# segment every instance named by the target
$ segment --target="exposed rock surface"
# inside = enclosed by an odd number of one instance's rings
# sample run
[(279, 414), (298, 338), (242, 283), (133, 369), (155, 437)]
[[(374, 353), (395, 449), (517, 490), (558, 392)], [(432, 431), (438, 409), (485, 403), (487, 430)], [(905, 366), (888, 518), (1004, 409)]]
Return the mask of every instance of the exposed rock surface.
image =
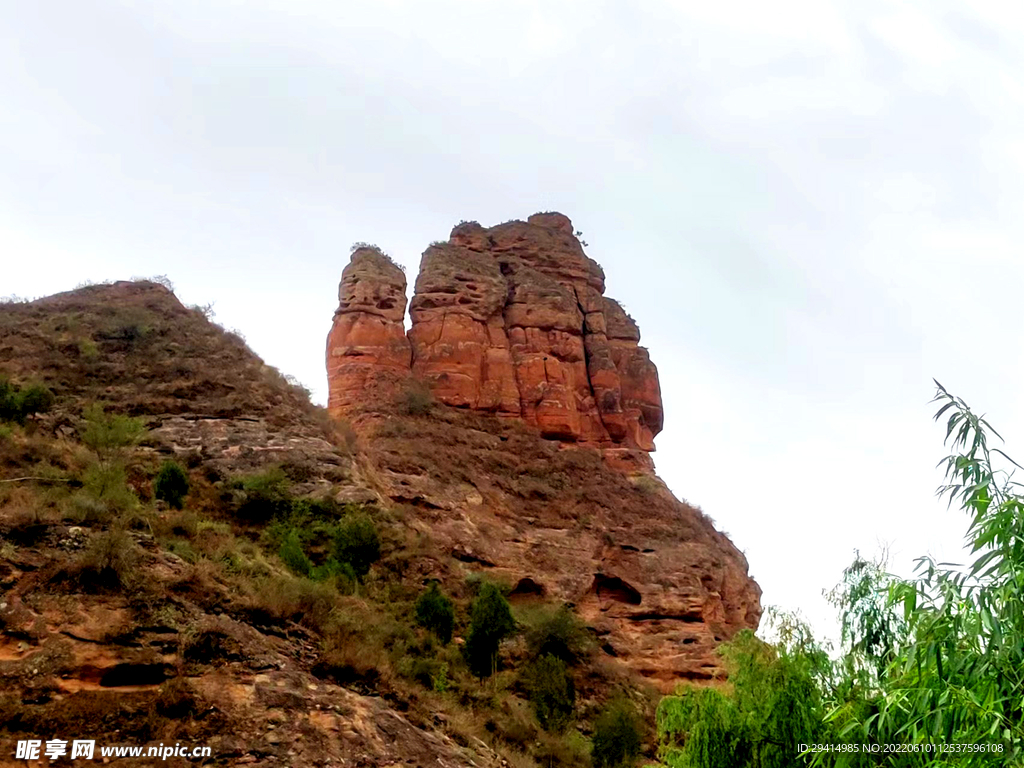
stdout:
[(724, 674), (717, 646), (743, 628), (756, 628), (761, 614), (759, 586), (749, 577), (746, 559), (700, 510), (678, 500), (656, 479), (642, 473), (631, 478), (608, 464), (596, 450), (542, 440), (525, 424), (446, 408), (426, 417), (383, 416), (365, 440), (378, 485), (386, 497), (415, 511), (411, 524), (433, 540), (443, 555), (425, 576), (456, 584), (472, 572), (513, 585), (512, 600), (540, 598), (572, 604), (597, 635), (603, 651), (668, 693), (682, 681), (708, 681)]
[[(744, 627), (756, 627), (760, 617), (760, 589), (747, 573), (747, 561), (699, 510), (677, 500), (653, 475), (649, 456), (664, 421), (658, 374), (640, 340), (639, 327), (618, 303), (604, 295), (605, 277), (599, 265), (586, 256), (567, 216), (549, 212), (487, 228), (473, 222), (456, 225), (448, 241), (431, 245), (423, 254), (410, 305), (409, 348), (401, 346), (401, 272), (378, 253), (375, 271), (361, 268), (361, 256), (344, 270), (341, 305), (328, 343), (329, 409), (336, 414), (359, 413), (381, 492), (393, 501), (417, 508), (416, 524), (466, 569), (481, 569), (518, 587), (512, 594), (571, 602), (599, 635), (605, 652), (668, 691), (681, 680), (708, 680), (723, 674), (716, 647)], [(403, 374), (429, 382), (436, 401), (461, 409), (418, 420), (367, 407), (373, 398), (388, 393), (366, 383), (371, 377), (397, 387)], [(376, 324), (371, 344), (337, 320), (353, 311)], [(330, 366), (360, 348), (358, 377)], [(386, 321), (376, 302), (387, 302)], [(352, 294), (371, 298), (354, 303)]]
[(403, 271), (383, 254), (369, 247), (360, 247), (353, 252), (350, 263), (344, 270), (339, 288), (339, 304), (327, 343), (327, 366), (331, 409), (343, 410), (357, 403), (376, 376), (394, 371), (408, 372), (411, 362), (409, 341), (405, 337), (404, 320), (406, 305), (406, 280)]
[[(610, 668), (618, 680), (637, 672), (666, 692), (680, 682), (720, 678), (719, 642), (759, 622), (760, 590), (748, 575), (746, 559), (700, 510), (677, 500), (652, 477), (615, 471), (646, 454), (636, 448), (660, 421), (656, 377), (630, 320), (595, 289), (600, 270), (580, 254), (571, 259), (552, 256), (549, 241), (571, 246), (568, 220), (542, 218), (540, 223), (458, 227), (451, 242), (428, 249), (413, 305), (414, 334), (401, 333), (405, 277), (373, 252), (355, 260), (335, 324), (336, 378), (370, 388), (418, 371), (447, 399), (465, 398), (465, 408), (436, 407), (418, 416), (377, 409), (361, 421), (358, 441), (232, 335), (152, 282), (90, 287), (30, 303), (0, 306), (0, 375), (44, 381), (57, 395), (55, 408), (0, 444), (0, 480), (57, 471), (77, 478), (82, 471), (81, 413), (91, 401), (145, 420), (150, 433), (132, 455), (129, 483), (146, 500), (158, 462), (173, 454), (189, 471), (194, 487), (179, 527), (173, 512), (146, 502), (140, 529), (127, 532), (138, 557), (128, 572), (132, 586), (121, 590), (71, 579), (68, 568), (104, 541), (110, 526), (89, 517), (64, 518), (62, 509), (31, 509), (28, 489), (8, 490), (0, 501), (0, 741), (80, 732), (109, 744), (208, 743), (222, 765), (434, 765), (458, 768), (504, 766), (499, 742), (480, 743), (461, 717), (434, 717), (427, 688), (368, 669), (351, 678), (340, 660), (325, 664), (324, 641), (306, 601), (291, 607), (284, 567), (273, 548), (257, 544), (263, 524), (225, 511), (236, 480), (277, 466), (291, 479), (291, 493), (361, 505), (387, 535), (389, 554), (373, 570), (389, 597), (415, 595), (434, 577), (465, 611), (480, 577), (509, 583), (513, 602), (571, 603), (600, 640), (589, 673)], [(608, 427), (617, 411), (575, 388), (584, 372), (595, 392), (615, 381), (625, 433), (619, 441)], [(544, 395), (524, 417), (523, 383), (538, 364), (544, 374)], [(351, 626), (373, 625), (360, 597), (333, 606)], [(537, 428), (583, 440), (558, 424), (592, 430), (583, 446), (539, 438)], [(594, 684), (580, 699), (593, 712), (609, 691)], [(226, 577), (251, 572), (251, 593)], [(507, 666), (514, 667), (516, 651), (505, 648)], [(352, 642), (353, 665), (365, 649)]]
[[(303, 627), (292, 623), (286, 632), (255, 626), (238, 599), (210, 580), (197, 595), (175, 593), (157, 617), (177, 617), (140, 625), (132, 618), (139, 608), (119, 595), (47, 594), (44, 579), (70, 557), (62, 550), (76, 533), (78, 550), (100, 534), (53, 524), (31, 552), (24, 549), (11, 558), (0, 557), (0, 581), (9, 586), (0, 600), (0, 707), (0, 766), (25, 766), (25, 760), (13, 761), (15, 739), (95, 738), (97, 762), (100, 747), (118, 745), (151, 747), (176, 743), (210, 747), (216, 765), (287, 766), (445, 766), (449, 768), (499, 768), (508, 765), (482, 742), (460, 745), (436, 727), (418, 727), (380, 697), (355, 692), (314, 674), (319, 641)], [(152, 583), (189, 584), (190, 568), (183, 560), (158, 548), (150, 535), (132, 534), (143, 558), (139, 565)], [(165, 760), (136, 758), (137, 765), (189, 766), (197, 763), (176, 756)]]
[(586, 256), (567, 216), (548, 212), (486, 229), (475, 222), (455, 227), (448, 242), (433, 245), (424, 252), (410, 307), (409, 351), (403, 344), (404, 276), (379, 253), (371, 270), (364, 266), (374, 256), (358, 250), (343, 274), (340, 305), (328, 342), (329, 409), (344, 414), (366, 397), (366, 378), (376, 371), (390, 374), (405, 370), (431, 383), (434, 396), (443, 403), (521, 419), (538, 427), (544, 437), (575, 443), (651, 451), (664, 418), (656, 368), (639, 342), (639, 329), (616, 302), (604, 296), (604, 275), (599, 265)]

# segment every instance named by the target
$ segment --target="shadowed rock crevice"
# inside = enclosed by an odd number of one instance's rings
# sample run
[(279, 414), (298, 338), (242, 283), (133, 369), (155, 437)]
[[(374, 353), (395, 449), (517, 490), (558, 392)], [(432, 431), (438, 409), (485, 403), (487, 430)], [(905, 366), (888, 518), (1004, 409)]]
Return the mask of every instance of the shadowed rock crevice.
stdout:
[(642, 601), (642, 595), (637, 589), (621, 578), (602, 574), (596, 574), (590, 591), (600, 599), (610, 600), (633, 605), (640, 605)]

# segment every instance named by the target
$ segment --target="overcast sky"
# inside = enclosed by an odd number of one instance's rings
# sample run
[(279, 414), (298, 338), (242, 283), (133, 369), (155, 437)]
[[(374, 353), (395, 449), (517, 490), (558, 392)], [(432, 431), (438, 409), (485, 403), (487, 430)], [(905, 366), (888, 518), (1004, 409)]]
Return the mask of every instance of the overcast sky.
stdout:
[(894, 568), (908, 574), (916, 555), (956, 556), (967, 519), (934, 500), (944, 431), (931, 422), (932, 376), (985, 412), (1023, 456), (1021, 305), (1024, 227), (1024, 15), (1007, 2), (600, 2), (241, 0), (0, 0), (0, 263), (0, 293), (34, 297), (72, 288), (83, 281), (167, 274), (185, 303), (214, 303), (218, 322), (242, 332), (256, 352), (325, 399), (324, 347), (342, 269), (354, 240), (378, 243), (415, 275), (421, 251), (463, 218), (489, 225), (548, 209), (568, 214), (607, 273), (608, 291), (636, 317), (660, 374), (667, 419), (655, 456), (659, 472), (678, 495), (704, 508), (746, 553), (767, 603), (800, 610), (823, 631), (832, 632), (821, 590), (833, 586), (858, 547), (866, 555), (890, 544)]

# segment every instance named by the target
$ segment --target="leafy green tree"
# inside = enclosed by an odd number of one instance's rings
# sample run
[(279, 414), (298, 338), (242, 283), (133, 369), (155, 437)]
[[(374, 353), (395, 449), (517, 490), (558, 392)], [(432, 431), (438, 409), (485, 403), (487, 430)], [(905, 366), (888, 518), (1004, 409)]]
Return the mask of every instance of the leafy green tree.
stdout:
[(619, 698), (612, 701), (595, 721), (591, 755), (594, 768), (632, 768), (636, 763), (640, 755), (642, 746), (642, 733), (639, 718), (634, 706), (624, 698)]
[(367, 515), (354, 515), (344, 519), (338, 526), (334, 539), (334, 556), (339, 563), (348, 564), (358, 579), (362, 580), (370, 570), (371, 565), (380, 558), (381, 550), (380, 537), (372, 520)]
[(190, 488), (189, 478), (185, 470), (177, 463), (171, 460), (167, 460), (162, 463), (154, 481), (154, 496), (158, 499), (166, 501), (172, 509), (182, 509)]
[[(916, 762), (901, 755), (883, 756), (877, 766), (947, 765), (952, 757), (964, 768), (1020, 765), (1024, 757), (1024, 600), (1024, 496), (1010, 469), (1021, 467), (999, 448), (990, 446), (990, 436), (1002, 439), (986, 420), (936, 382), (937, 421), (948, 412), (946, 438), (952, 452), (939, 464), (946, 468), (946, 481), (937, 492), (966, 511), (971, 519), (967, 535), (974, 562), (962, 567), (920, 557), (916, 579), (905, 581), (894, 580), (888, 589), (890, 609), (907, 624), (888, 662), (881, 664), (878, 679), (860, 698), (837, 702), (831, 715), (853, 738), (881, 743), (904, 742), (925, 750)], [(982, 748), (951, 756), (933, 751), (937, 743), (979, 744)], [(819, 758), (816, 765), (848, 765)]]
[(575, 707), (576, 694), (573, 676), (565, 661), (555, 655), (545, 654), (531, 663), (527, 673), (527, 685), (530, 700), (540, 726), (550, 732), (563, 733), (571, 720)]
[(663, 760), (674, 768), (788, 768), (795, 763), (799, 745), (817, 743), (824, 734), (822, 722), (825, 714), (820, 687), (829, 678), (830, 662), (827, 655), (814, 641), (809, 629), (792, 617), (775, 614), (779, 639), (774, 645), (763, 642), (746, 629), (722, 649), (730, 668), (731, 691), (727, 693), (716, 689), (688, 688), (663, 699), (658, 708), (657, 721)]
[(129, 449), (140, 441), (146, 433), (146, 428), (140, 419), (117, 414), (106, 414), (100, 404), (94, 404), (83, 410), (84, 423), (80, 431), (81, 441), (95, 452), (97, 460), (84, 471), (82, 479), (86, 503), (91, 496), (100, 518), (116, 513), (124, 513), (136, 507), (138, 500), (133, 490), (128, 485), (128, 477), (125, 465)]
[(415, 614), (417, 623), (433, 633), (444, 644), (449, 643), (452, 636), (455, 622), (454, 603), (440, 589), (437, 582), (433, 582), (429, 588), (420, 595), (415, 605)]
[(856, 551), (853, 563), (844, 570), (842, 583), (828, 594), (827, 598), (840, 612), (841, 636), (846, 658), (853, 672), (860, 673), (875, 682), (895, 659), (900, 644), (906, 641), (907, 626), (903, 616), (893, 610), (890, 591), (899, 581), (885, 572), (885, 558), (868, 562)]
[(469, 633), (464, 648), (464, 653), (471, 670), (480, 678), (491, 676), (497, 669), (498, 651), (502, 642), (516, 631), (516, 625), (509, 604), (499, 588), (491, 583), (485, 581), (471, 607), (471, 616)]

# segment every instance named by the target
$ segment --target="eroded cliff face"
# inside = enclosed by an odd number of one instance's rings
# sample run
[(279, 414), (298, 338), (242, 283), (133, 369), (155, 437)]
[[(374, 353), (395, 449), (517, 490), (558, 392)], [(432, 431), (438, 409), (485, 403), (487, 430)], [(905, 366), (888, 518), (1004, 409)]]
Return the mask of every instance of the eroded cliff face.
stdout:
[(327, 366), (329, 389), (329, 401), (333, 410), (343, 411), (358, 403), (375, 379), (393, 372), (402, 373), (409, 371), (411, 362), (410, 347), (403, 324), (407, 302), (405, 274), (390, 259), (373, 249), (364, 247), (354, 250), (349, 265), (344, 269), (339, 287), (339, 304), (327, 342)]
[(409, 523), (442, 554), (421, 564), (417, 578), (457, 585), (471, 574), (509, 585), (511, 602), (539, 600), (571, 604), (599, 640), (600, 651), (667, 693), (682, 681), (702, 683), (724, 677), (718, 646), (744, 628), (757, 628), (761, 613), (759, 586), (749, 577), (746, 559), (700, 510), (675, 498), (663, 484), (645, 473), (626, 474), (609, 465), (594, 448), (567, 446), (537, 437), (535, 430), (517, 420), (502, 420), (476, 411), (439, 408), (422, 417), (379, 413), (363, 423), (363, 449), (376, 486), (388, 504), (407, 510)]
[(337, 414), (347, 413), (365, 397), (367, 377), (406, 371), (430, 383), (435, 398), (446, 404), (520, 419), (537, 427), (545, 438), (610, 448), (654, 451), (654, 438), (662, 428), (663, 414), (657, 370), (639, 341), (639, 328), (615, 301), (604, 296), (604, 275), (599, 265), (586, 256), (568, 218), (558, 213), (546, 213), (488, 228), (472, 222), (456, 226), (447, 242), (433, 245), (424, 252), (410, 307), (411, 329), (404, 334), (404, 275), (380, 253), (358, 249), (343, 275), (339, 308), (328, 341), (329, 410)]
[[(410, 305), (411, 329), (403, 331), (404, 275), (382, 254), (357, 252), (343, 276), (340, 307), (328, 341), (329, 411), (357, 420), (370, 470), (385, 502), (414, 510), (409, 523), (448, 554), (421, 575), (456, 582), (451, 569), (481, 572), (514, 586), (512, 599), (546, 599), (572, 604), (600, 639), (603, 651), (667, 692), (682, 680), (709, 681), (724, 674), (716, 647), (743, 628), (757, 628), (761, 612), (759, 587), (749, 576), (745, 558), (699, 509), (679, 500), (654, 476), (649, 454), (664, 421), (657, 369), (640, 343), (640, 329), (617, 302), (605, 296), (604, 271), (585, 254), (568, 217), (552, 212), (487, 228), (473, 222), (456, 225), (447, 242), (435, 243), (424, 252)], [(375, 406), (411, 379), (429, 382), (435, 400), (448, 406), (420, 416)]]

